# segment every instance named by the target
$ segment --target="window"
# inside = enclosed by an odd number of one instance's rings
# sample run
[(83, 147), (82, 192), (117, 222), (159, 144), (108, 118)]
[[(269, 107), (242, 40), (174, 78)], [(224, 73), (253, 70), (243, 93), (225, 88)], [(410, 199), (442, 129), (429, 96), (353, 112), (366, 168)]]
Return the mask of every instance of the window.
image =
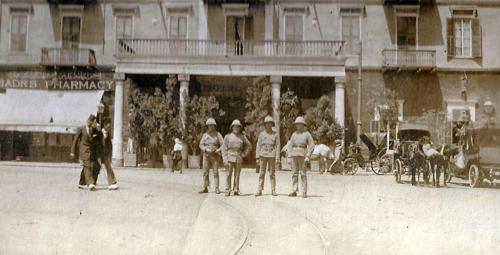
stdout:
[(412, 49), (418, 47), (418, 24), (419, 10), (419, 6), (407, 5), (395, 5), (396, 19), (396, 35), (395, 39), (396, 43), (398, 49)]
[(10, 51), (14, 53), (22, 53), (26, 52), (27, 48), (27, 44), (28, 14), (12, 14), (11, 19), (11, 32)]
[(187, 39), (187, 16), (170, 16), (169, 19), (169, 38), (172, 39)]
[(479, 21), (476, 17), (477, 13), (475, 9), (466, 7), (464, 8), (456, 7), (451, 10), (452, 17), (447, 19), (447, 53), (448, 57), (469, 58), (477, 58), (482, 56), (482, 30)]
[(415, 17), (397, 17), (397, 44), (398, 48), (411, 48), (416, 46), (417, 31), (416, 29), (417, 23), (417, 18)]
[(285, 40), (288, 41), (302, 41), (303, 39), (303, 16), (293, 15), (289, 15), (285, 16)]
[(453, 20), (454, 31), (455, 37), (454, 35), (455, 47), (455, 56), (460, 57), (472, 57), (472, 23), (471, 19), (465, 18), (457, 18)]
[(342, 28), (342, 39), (345, 43), (344, 48), (346, 52), (352, 54), (356, 54), (356, 50), (360, 41), (360, 16), (342, 16), (341, 21), (342, 25), (341, 30)]
[(119, 15), (121, 16), (116, 16), (116, 38), (131, 38), (133, 35), (133, 16), (123, 16)]
[(63, 17), (62, 32), (62, 45), (63, 49), (77, 49), (79, 48), (80, 38), (80, 27), (81, 21), (80, 17)]

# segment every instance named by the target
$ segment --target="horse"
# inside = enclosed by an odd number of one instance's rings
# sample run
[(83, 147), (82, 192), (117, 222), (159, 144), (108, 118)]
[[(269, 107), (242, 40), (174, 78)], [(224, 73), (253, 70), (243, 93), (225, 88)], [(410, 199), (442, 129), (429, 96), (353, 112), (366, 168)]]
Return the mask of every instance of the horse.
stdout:
[[(422, 173), (424, 179), (425, 181), (425, 175), (428, 175), (427, 169), (427, 165), (425, 155), (421, 152), (420, 151), (417, 144), (413, 144), (409, 146), (409, 160), (408, 164), (411, 174), (411, 183), (413, 186), (418, 185), (419, 187), (420, 183), (420, 174)], [(417, 175), (417, 182), (415, 176), (415, 175)]]

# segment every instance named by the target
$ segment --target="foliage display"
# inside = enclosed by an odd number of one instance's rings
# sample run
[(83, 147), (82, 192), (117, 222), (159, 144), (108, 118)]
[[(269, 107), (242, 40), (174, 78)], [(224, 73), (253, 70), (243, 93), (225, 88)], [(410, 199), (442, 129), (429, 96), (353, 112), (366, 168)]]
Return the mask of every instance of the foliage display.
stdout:
[(306, 122), (308, 125), (308, 129), (311, 134), (317, 143), (322, 143), (328, 145), (333, 145), (336, 139), (342, 139), (343, 135), (343, 130), (342, 128), (333, 116), (334, 116), (331, 107), (330, 96), (324, 95), (317, 101), (317, 105), (307, 110), (305, 116)]

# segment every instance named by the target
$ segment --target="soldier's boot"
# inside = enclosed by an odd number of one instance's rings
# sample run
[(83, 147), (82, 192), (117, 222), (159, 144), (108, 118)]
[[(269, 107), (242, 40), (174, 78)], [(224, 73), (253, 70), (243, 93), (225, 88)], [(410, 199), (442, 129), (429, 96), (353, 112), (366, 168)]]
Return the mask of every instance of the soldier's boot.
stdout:
[(227, 197), (231, 195), (231, 191), (226, 191), (228, 192), (224, 195)]
[(290, 197), (296, 197), (297, 196), (297, 192), (294, 191), (290, 193), (287, 195)]
[(208, 190), (205, 186), (205, 188), (201, 190), (198, 192), (199, 194), (208, 193)]
[(216, 194), (220, 194), (220, 191), (218, 187), (216, 189), (215, 187), (215, 192)]
[(234, 190), (233, 195), (238, 196), (240, 195), (240, 192), (239, 191), (235, 191)]
[(262, 191), (260, 190), (255, 194), (256, 198), (258, 196), (262, 196)]
[(302, 195), (303, 198), (307, 198), (307, 193), (305, 191)]
[(272, 191), (272, 196), (277, 196), (277, 194), (275, 190)]

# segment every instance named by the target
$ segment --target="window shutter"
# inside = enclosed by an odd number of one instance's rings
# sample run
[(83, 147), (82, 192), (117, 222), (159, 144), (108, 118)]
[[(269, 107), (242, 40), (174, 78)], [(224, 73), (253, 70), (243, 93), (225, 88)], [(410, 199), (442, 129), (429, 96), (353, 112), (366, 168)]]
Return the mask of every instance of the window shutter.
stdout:
[(245, 37), (244, 39), (248, 41), (249, 41), (253, 40), (254, 36), (253, 25), (253, 17), (251, 16), (246, 16), (245, 19)]
[(482, 57), (482, 32), (481, 27), (479, 21), (479, 19), (475, 18), (473, 19), (472, 20), (472, 55), (474, 58), (478, 58)]
[(446, 38), (447, 42), (447, 56), (450, 57), (454, 57), (455, 55), (455, 47), (454, 28), (454, 23), (452, 18), (447, 18), (447, 34)]

